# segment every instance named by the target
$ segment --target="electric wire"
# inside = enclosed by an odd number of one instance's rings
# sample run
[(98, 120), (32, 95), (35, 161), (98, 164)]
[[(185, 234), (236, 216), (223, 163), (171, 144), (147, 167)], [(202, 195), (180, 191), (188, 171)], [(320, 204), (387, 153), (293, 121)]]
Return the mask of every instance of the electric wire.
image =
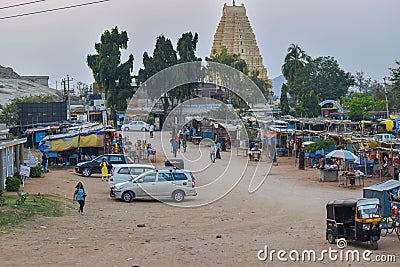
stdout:
[(24, 3), (16, 4), (8, 6), (2, 7), (0, 7), (0, 10), (12, 8), (21, 6), (33, 4), (46, 1), (48, 0), (38, 0), (36, 1), (26, 2)]
[(62, 7), (44, 10), (26, 13), (15, 15), (0, 17), (0, 21), (1, 20), (20, 17), (27, 16), (31, 15), (44, 13), (56, 11), (69, 9), (79, 7), (96, 4), (112, 1), (110, 0), (100, 0), (98, 1), (88, 2), (86, 3), (73, 5)]

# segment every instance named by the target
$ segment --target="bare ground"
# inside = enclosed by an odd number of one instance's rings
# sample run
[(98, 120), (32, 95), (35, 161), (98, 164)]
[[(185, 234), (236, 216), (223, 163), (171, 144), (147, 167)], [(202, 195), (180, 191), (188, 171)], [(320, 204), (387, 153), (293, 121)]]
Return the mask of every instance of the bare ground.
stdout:
[[(65, 199), (72, 199), (73, 190), (78, 180), (82, 181), (89, 194), (86, 204), (84, 217), (79, 215), (76, 208), (68, 211), (66, 216), (58, 218), (38, 218), (15, 228), (12, 233), (1, 235), (0, 250), (0, 266), (268, 266), (302, 265), (307, 266), (364, 266), (372, 263), (364, 262), (346, 262), (326, 260), (319, 262), (281, 262), (276, 259), (264, 261), (257, 260), (257, 252), (267, 245), (269, 249), (299, 250), (313, 249), (319, 252), (330, 247), (337, 249), (335, 245), (329, 245), (325, 239), (325, 203), (331, 199), (362, 196), (361, 187), (353, 190), (340, 187), (335, 183), (318, 183), (316, 169), (298, 170), (294, 165), (294, 158), (278, 158), (279, 166), (273, 166), (268, 178), (258, 191), (252, 194), (248, 192), (250, 177), (245, 174), (239, 184), (228, 194), (221, 199), (196, 208), (180, 208), (156, 201), (135, 201), (131, 203), (110, 199), (108, 184), (101, 182), (100, 176), (85, 178), (75, 175), (72, 168), (53, 169), (42, 179), (29, 179), (24, 190), (31, 193), (52, 194)], [(223, 159), (210, 167), (207, 172), (196, 174), (199, 186), (207, 182), (221, 169), (233, 169), (247, 160), (232, 153), (231, 161), (227, 163), (228, 153), (222, 153)], [(399, 240), (393, 234), (379, 240), (380, 249), (372, 254), (395, 254), (400, 261)], [(199, 195), (195, 198), (188, 199), (187, 203), (192, 204), (201, 201), (208, 196), (199, 189)], [(366, 244), (350, 243), (349, 248), (363, 251), (371, 248)], [(247, 172), (256, 167), (257, 163), (249, 162)], [(161, 164), (165, 159), (159, 156), (157, 164)], [(375, 179), (368, 179), (369, 184), (379, 182)], [(394, 262), (383, 266), (395, 266)]]

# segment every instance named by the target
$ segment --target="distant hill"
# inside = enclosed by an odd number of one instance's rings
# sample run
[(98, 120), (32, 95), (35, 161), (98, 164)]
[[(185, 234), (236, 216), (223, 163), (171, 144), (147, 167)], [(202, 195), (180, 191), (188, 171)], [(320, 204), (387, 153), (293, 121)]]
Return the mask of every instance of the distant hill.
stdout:
[(25, 79), (21, 76), (14, 72), (12, 68), (0, 66), (0, 104), (4, 106), (10, 103), (13, 98), (34, 95), (49, 95), (53, 97), (57, 101), (61, 101), (61, 92), (47, 86), (34, 82)]
[(274, 95), (280, 98), (281, 92), (281, 87), (283, 83), (286, 83), (286, 81), (283, 75), (281, 75), (273, 79), (272, 80), (272, 89), (274, 93)]

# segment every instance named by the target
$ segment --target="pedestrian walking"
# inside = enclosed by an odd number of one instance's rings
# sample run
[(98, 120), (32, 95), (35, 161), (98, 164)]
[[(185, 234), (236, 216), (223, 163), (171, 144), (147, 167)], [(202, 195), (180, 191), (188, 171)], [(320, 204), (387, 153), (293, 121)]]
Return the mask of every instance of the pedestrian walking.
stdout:
[(153, 135), (154, 129), (154, 125), (152, 125), (154, 124), (150, 125), (149, 130), (150, 134), (150, 138), (151, 138), (155, 137)]
[(84, 214), (83, 208), (84, 208), (86, 196), (87, 196), (87, 193), (84, 188), (82, 182), (78, 182), (78, 184), (76, 185), (73, 199), (79, 202), (79, 208), (78, 212), (82, 215)]
[(42, 159), (43, 172), (46, 173), (48, 172), (48, 158), (46, 152), (43, 152)]
[(185, 153), (187, 149), (187, 145), (186, 136), (183, 136), (182, 142), (183, 150), (184, 148), (184, 153)]
[(102, 181), (106, 180), (107, 182), (108, 180), (108, 164), (105, 158), (103, 158), (101, 163), (100, 163), (102, 174)]
[(178, 145), (178, 141), (177, 143), (176, 138), (173, 138), (170, 140), (172, 148), (172, 152), (174, 156), (175, 158), (177, 154)]
[(218, 141), (216, 145), (216, 153), (215, 158), (217, 159), (221, 159), (220, 151), (221, 147), (221, 143)]
[(211, 144), (210, 151), (210, 159), (212, 163), (216, 163), (215, 162), (216, 148), (214, 144)]

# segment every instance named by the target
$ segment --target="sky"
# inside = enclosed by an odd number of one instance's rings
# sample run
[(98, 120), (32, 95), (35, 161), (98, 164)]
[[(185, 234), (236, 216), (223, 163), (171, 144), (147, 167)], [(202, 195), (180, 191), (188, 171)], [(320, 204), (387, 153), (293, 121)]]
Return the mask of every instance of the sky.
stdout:
[[(55, 0), (39, 1), (33, 4), (9, 8), (5, 7), (34, 1), (30, 0), (9, 1), (0, 0), (0, 66), (11, 67), (20, 75), (50, 75), (49, 85), (54, 88), (68, 75), (76, 81), (91, 84), (94, 80), (91, 72), (86, 63), (86, 55), (95, 53), (94, 44), (99, 41), (102, 33), (116, 26), (121, 30), (127, 31), (129, 39), (127, 50), (122, 52), (122, 61), (126, 60), (130, 53), (134, 56), (134, 75), (142, 65), (142, 56), (144, 51), (153, 52), (157, 35), (163, 34), (175, 44), (181, 34), (189, 31), (199, 33), (199, 39), (197, 55), (203, 59), (210, 54), (213, 38), (220, 20), (224, 3), (232, 6), (232, 1), (216, 0), (112, 0), (108, 2), (57, 11), (6, 19), (4, 17), (86, 3), (96, 0)], [(399, 32), (400, 18), (398, 14), (400, 7), (399, 0), (273, 0), (236, 0), (236, 5), (244, 4), (270, 79), (281, 75), (281, 67), (288, 48), (292, 43), (298, 45), (313, 58), (321, 56), (331, 56), (335, 58), (342, 69), (353, 74), (363, 71), (365, 77), (382, 82), (384, 77), (390, 75), (389, 68), (396, 67), (395, 61), (400, 59), (400, 36)]]

